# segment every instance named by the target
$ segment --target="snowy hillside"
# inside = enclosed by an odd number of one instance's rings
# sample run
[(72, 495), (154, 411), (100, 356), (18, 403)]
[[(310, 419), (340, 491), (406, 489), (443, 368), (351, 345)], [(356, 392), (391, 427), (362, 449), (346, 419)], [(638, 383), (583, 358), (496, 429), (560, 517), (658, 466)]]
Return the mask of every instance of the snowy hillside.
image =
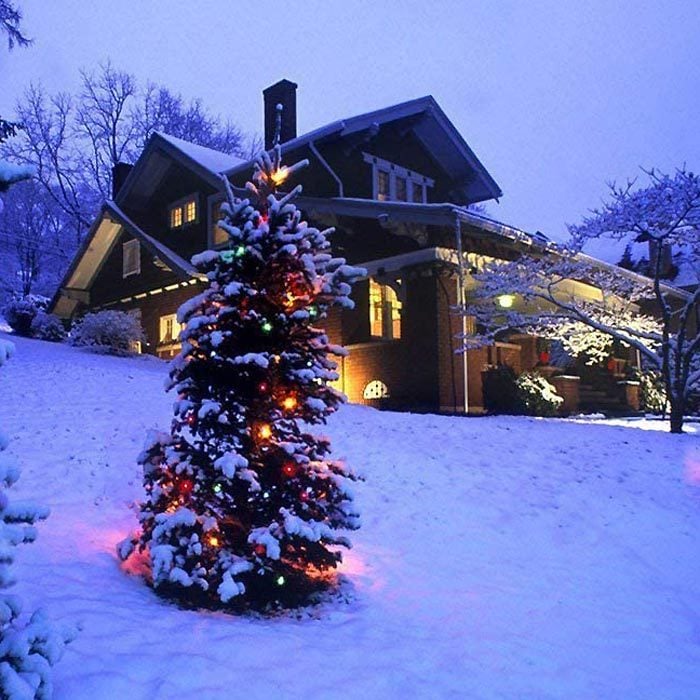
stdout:
[(18, 557), (19, 592), (29, 611), (44, 604), (53, 618), (80, 623), (83, 629), (54, 671), (58, 699), (281, 698), (633, 698), (700, 699), (700, 439), (696, 435), (670, 436), (653, 423), (591, 424), (518, 418), (466, 419), (384, 413), (346, 406), (327, 427), (339, 454), (368, 478), (357, 489), (363, 524), (343, 567), (355, 590), (351, 602), (318, 610), (317, 618), (258, 620), (180, 610), (161, 601), (139, 579), (120, 570), (114, 544), (136, 525), (132, 503), (140, 497), (140, 478), (135, 461), (148, 428), (169, 426), (171, 397), (162, 391), (166, 365), (151, 358), (123, 359), (104, 357), (37, 341), (15, 339), (17, 354), (0, 372), (0, 422), (24, 471), (15, 491), (18, 497), (30, 495), (53, 509), (35, 544), (24, 546)]

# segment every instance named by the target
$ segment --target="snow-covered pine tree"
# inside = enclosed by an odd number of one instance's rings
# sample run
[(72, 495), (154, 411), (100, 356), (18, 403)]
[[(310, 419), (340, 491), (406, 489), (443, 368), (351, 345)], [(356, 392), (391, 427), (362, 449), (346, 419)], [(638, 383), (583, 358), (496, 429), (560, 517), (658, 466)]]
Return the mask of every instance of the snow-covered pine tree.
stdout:
[(306, 425), (322, 423), (346, 398), (328, 384), (338, 377), (331, 355), (344, 355), (317, 325), (331, 304), (351, 308), (350, 282), (365, 272), (331, 257), (328, 233), (306, 225), (292, 201), (301, 189), (300, 185), (282, 197), (276, 188), (307, 162), (284, 168), (278, 146), (260, 156), (245, 199), (237, 199), (224, 179), (227, 198), (220, 226), (229, 234), (230, 248), (224, 252), (207, 251), (193, 258), (193, 264), (209, 278), (208, 289), (180, 307), (182, 351), (172, 364), (169, 387), (177, 391), (171, 434), (153, 434), (139, 460), (144, 468), (147, 497), (140, 510), (141, 533), (121, 546), (121, 556), (128, 557), (135, 547), (150, 554), (152, 585), (162, 594), (196, 606), (264, 609), (302, 605), (312, 591), (327, 587), (341, 556), (337, 546), (350, 546), (340, 530), (356, 529), (359, 524), (348, 482), (354, 478), (341, 462), (331, 460), (329, 440), (309, 432)]
[[(34, 173), (34, 168), (26, 165), (16, 165), (0, 158), (0, 193), (7, 191), (12, 184), (31, 178)], [(15, 135), (21, 125), (0, 118), (0, 145), (8, 138)], [(3, 209), (3, 200), (0, 196), (0, 213)]]
[[(5, 700), (25, 700), (51, 698), (52, 692), (51, 667), (61, 658), (66, 643), (72, 639), (75, 633), (73, 629), (56, 627), (49, 622), (42, 610), (34, 612), (27, 624), (23, 626), (18, 620), (21, 610), (21, 602), (16, 595), (2, 594), (0, 598), (0, 699)], [(48, 508), (31, 503), (11, 503), (4, 490), (16, 482), (20, 473), (16, 463), (3, 453), (8, 443), (6, 436), (0, 432), (0, 589), (7, 589), (16, 582), (11, 568), (14, 558), (14, 548), (19, 544), (33, 542), (37, 535), (35, 522), (48, 517)], [(0, 367), (10, 357), (14, 350), (12, 343), (0, 339)]]

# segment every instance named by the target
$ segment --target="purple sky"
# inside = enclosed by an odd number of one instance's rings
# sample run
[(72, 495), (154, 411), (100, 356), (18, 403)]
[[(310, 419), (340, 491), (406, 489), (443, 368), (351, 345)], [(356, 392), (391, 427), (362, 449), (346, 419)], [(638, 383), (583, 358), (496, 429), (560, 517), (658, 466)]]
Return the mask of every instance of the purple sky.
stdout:
[(562, 238), (566, 222), (575, 223), (605, 194), (605, 182), (637, 174), (639, 165), (670, 169), (685, 162), (692, 168), (700, 167), (700, 41), (700, 13), (696, 0), (672, 0), (668, 3), (613, 0), (490, 1), (393, 0), (266, 2), (151, 0), (19, 0), (25, 14), (24, 30), (36, 39), (31, 49), (0, 52), (0, 113), (9, 116), (15, 99), (30, 81), (42, 81), (49, 89), (74, 89), (79, 67), (90, 67), (109, 57), (119, 67), (192, 97), (199, 96), (212, 111), (231, 116), (245, 131), (262, 131), (262, 89), (284, 76), (298, 83), (298, 125), (300, 133), (331, 121), (427, 94), (434, 96), (505, 192), (500, 204), (489, 204), (489, 214), (509, 223)]

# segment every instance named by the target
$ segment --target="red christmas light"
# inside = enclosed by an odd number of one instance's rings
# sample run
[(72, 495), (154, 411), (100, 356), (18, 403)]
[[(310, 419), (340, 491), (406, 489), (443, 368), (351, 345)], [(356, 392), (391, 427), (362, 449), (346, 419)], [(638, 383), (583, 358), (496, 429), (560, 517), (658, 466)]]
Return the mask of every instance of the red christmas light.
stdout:
[(178, 490), (183, 494), (188, 494), (192, 492), (194, 485), (192, 481), (188, 479), (181, 479), (177, 485)]
[(297, 465), (292, 462), (288, 462), (284, 464), (282, 470), (284, 475), (290, 478), (296, 476), (297, 472)]

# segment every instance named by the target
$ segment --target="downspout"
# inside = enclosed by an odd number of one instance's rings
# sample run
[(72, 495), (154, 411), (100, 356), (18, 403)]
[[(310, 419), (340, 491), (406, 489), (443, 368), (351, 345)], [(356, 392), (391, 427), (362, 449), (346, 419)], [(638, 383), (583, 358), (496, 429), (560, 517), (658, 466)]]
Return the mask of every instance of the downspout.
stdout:
[[(460, 310), (462, 333), (462, 338), (466, 337), (467, 329), (467, 320), (464, 311), (466, 304), (466, 298), (464, 276), (464, 265), (462, 245), (461, 226), (461, 219), (457, 214), (455, 224), (456, 243), (458, 258), (458, 279), (457, 286), (458, 306)], [(464, 404), (464, 412), (466, 416), (469, 413), (468, 382), (468, 358), (467, 351), (463, 349), (462, 356), (463, 380)]]
[(311, 151), (337, 183), (338, 187), (338, 196), (343, 199), (344, 196), (344, 188), (341, 180), (336, 173), (318, 150), (314, 142), (310, 140), (309, 145)]

